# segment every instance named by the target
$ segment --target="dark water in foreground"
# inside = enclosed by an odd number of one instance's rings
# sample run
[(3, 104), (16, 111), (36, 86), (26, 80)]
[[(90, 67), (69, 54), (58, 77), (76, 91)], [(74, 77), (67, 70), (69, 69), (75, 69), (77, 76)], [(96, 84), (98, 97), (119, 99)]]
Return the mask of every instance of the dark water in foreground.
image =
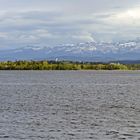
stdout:
[(128, 71), (124, 72), (120, 71), (48, 71), (0, 71), (0, 140), (72, 140), (133, 140), (140, 140), (140, 71), (134, 71), (136, 72)]

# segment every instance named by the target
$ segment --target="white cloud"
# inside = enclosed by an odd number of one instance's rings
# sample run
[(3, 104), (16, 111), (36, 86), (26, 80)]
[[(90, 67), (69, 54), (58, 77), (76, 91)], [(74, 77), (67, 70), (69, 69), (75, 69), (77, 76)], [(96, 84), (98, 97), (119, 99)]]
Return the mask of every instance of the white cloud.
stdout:
[(135, 9), (129, 9), (115, 13), (105, 19), (105, 21), (110, 23), (113, 24), (121, 25), (132, 26), (140, 26), (140, 9), (139, 9), (133, 8)]
[(86, 41), (90, 42), (91, 41), (95, 41), (95, 39), (94, 39), (92, 34), (88, 32), (81, 32), (76, 35), (73, 35), (72, 38), (77, 40), (80, 41), (84, 41), (82, 42)]
[(0, 32), (0, 38), (4, 38), (2, 39), (7, 38), (7, 33), (5, 32)]
[(111, 40), (131, 39), (140, 36), (140, 11), (139, 0), (135, 0), (135, 2), (131, 0), (114, 0), (112, 3), (112, 0), (73, 0), (69, 1), (63, 0), (26, 0), (22, 1), (16, 0), (0, 0), (1, 3), (0, 8), (0, 46), (13, 46), (17, 47), (19, 46), (32, 44), (51, 45), (55, 45), (63, 43), (75, 43), (89, 41), (100, 40), (113, 41)]

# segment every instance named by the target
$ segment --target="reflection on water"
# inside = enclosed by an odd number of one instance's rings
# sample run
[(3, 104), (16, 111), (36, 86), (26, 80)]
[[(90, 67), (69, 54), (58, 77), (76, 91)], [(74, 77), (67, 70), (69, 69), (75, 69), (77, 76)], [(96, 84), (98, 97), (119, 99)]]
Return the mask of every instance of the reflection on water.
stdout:
[(0, 140), (18, 140), (22, 139), (27, 140), (99, 140), (122, 140), (127, 139), (125, 140), (133, 139), (140, 140), (140, 75), (139, 71), (132, 72), (132, 71), (127, 72), (119, 71), (0, 71)]

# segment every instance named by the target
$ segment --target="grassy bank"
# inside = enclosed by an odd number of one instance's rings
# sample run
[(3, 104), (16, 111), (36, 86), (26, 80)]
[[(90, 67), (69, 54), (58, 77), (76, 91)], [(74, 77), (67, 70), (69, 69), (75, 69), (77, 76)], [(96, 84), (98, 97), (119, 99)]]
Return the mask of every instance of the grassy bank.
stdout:
[(4, 62), (0, 62), (0, 70), (140, 70), (140, 65), (138, 64), (134, 64), (132, 65), (128, 64), (128, 65), (113, 63), (108, 64), (104, 63), (96, 63), (84, 62), (86, 63), (80, 62), (62, 61), (61, 62), (49, 61), (16, 61), (14, 62), (8, 61)]

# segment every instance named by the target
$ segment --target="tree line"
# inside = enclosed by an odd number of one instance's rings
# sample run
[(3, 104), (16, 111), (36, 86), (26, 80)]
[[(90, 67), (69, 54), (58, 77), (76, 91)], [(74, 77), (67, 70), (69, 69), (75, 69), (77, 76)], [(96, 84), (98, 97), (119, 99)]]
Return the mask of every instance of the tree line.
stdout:
[(140, 70), (140, 64), (128, 64), (126, 65), (118, 63), (104, 63), (82, 62), (63, 61), (55, 62), (57, 61), (13, 61), (8, 61), (4, 62), (0, 62), (0, 70)]

